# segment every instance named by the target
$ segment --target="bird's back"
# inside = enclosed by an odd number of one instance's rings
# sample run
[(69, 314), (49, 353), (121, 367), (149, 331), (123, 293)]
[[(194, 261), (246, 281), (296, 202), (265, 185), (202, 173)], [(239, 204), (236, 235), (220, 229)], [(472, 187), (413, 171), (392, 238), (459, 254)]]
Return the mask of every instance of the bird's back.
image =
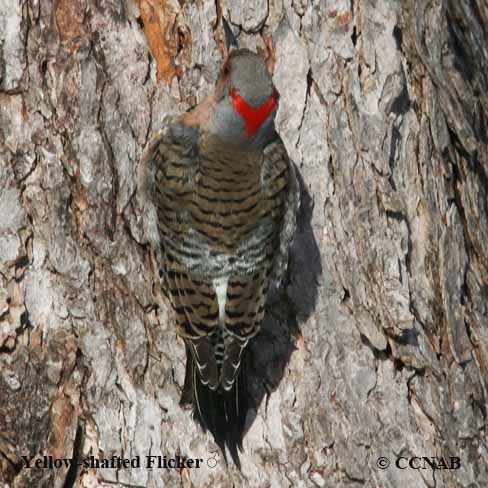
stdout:
[(180, 126), (170, 129), (173, 139), (172, 144), (165, 143), (165, 152), (157, 162), (155, 174), (158, 220), (162, 242), (175, 259), (192, 273), (214, 278), (234, 274), (249, 274), (258, 268), (266, 266), (275, 246), (283, 213), (283, 206), (288, 175), (288, 160), (283, 157), (271, 162), (261, 150), (247, 150), (222, 144), (215, 136), (193, 134), (197, 138), (192, 156), (183, 159), (178, 148), (178, 133), (185, 130)]

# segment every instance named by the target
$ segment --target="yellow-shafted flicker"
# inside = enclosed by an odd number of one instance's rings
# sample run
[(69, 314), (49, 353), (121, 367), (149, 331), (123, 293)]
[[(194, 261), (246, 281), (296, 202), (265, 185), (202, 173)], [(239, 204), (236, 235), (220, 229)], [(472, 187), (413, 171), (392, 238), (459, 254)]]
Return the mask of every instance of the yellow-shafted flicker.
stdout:
[(296, 226), (296, 215), (299, 204), (299, 189), (293, 166), (274, 125), (279, 96), (263, 59), (257, 54), (246, 49), (229, 49), (235, 41), (226, 25), (229, 53), (222, 67), (214, 91), (191, 111), (169, 118), (163, 128), (153, 135), (142, 156), (139, 186), (141, 197), (155, 209), (157, 229), (149, 236), (157, 259), (162, 289), (174, 310), (178, 335), (186, 342), (187, 358), (184, 397), (189, 391), (195, 417), (204, 429), (209, 429), (224, 454), (226, 445), (236, 465), (240, 466), (237, 448), (242, 450), (242, 441), (249, 404), (244, 364), (247, 344), (259, 333), (263, 318), (267, 293), (272, 280), (279, 282), (287, 266), (289, 248)]

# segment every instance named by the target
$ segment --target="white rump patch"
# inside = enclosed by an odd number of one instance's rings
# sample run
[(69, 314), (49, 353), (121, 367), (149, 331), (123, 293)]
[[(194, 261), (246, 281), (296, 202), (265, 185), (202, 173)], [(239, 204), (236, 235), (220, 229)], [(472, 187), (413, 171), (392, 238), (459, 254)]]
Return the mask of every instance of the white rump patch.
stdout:
[(225, 309), (227, 293), (227, 289), (229, 277), (225, 276), (213, 280), (213, 285), (217, 298), (219, 309), (219, 325), (224, 328), (225, 322)]

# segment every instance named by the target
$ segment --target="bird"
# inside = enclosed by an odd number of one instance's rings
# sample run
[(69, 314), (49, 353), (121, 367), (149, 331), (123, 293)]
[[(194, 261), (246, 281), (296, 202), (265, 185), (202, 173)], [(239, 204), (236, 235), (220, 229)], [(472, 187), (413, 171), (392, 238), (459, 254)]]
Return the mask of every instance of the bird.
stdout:
[(181, 403), (193, 404), (193, 416), (205, 431), (209, 430), (227, 462), (226, 447), (239, 470), (247, 414), (252, 405), (248, 389), (248, 345), (259, 333), (264, 316), (266, 299), (270, 286), (279, 286), (287, 269), (289, 249), (295, 233), (300, 194), (295, 168), (275, 127), (275, 116), (278, 109), (279, 95), (263, 58), (251, 50), (241, 48), (224, 18), (226, 53), (213, 91), (190, 111), (167, 117), (162, 128), (152, 135), (141, 156), (138, 188), (142, 199), (153, 219), (148, 234), (155, 255), (161, 288), (173, 311), (177, 335), (184, 340), (186, 352), (186, 370)]

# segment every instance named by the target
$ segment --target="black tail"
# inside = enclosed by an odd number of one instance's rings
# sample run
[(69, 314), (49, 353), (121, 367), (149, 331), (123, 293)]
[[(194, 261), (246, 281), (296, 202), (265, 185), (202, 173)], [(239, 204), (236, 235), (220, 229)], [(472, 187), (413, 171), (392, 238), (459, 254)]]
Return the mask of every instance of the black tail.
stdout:
[(242, 356), (238, 375), (231, 389), (227, 392), (221, 388), (213, 391), (201, 382), (197, 366), (194, 361), (190, 350), (187, 347), (187, 358), (185, 384), (182, 396), (182, 403), (187, 403), (191, 400), (193, 404), (194, 417), (202, 427), (204, 431), (209, 430), (220, 448), (227, 463), (226, 448), (227, 447), (236, 466), (241, 469), (238, 451), (243, 451), (242, 443), (247, 412), (249, 408), (246, 379), (245, 350)]

